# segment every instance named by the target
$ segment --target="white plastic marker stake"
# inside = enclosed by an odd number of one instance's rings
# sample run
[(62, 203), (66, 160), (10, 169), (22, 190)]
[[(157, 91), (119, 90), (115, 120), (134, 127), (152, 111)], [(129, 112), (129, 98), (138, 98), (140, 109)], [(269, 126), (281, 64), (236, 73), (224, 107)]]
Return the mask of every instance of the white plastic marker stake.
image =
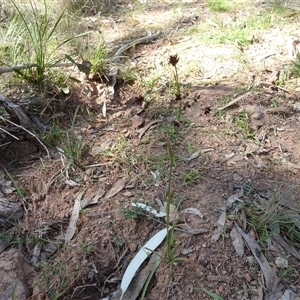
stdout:
[(155, 250), (161, 243), (165, 238), (167, 234), (167, 228), (165, 228), (154, 235), (140, 250), (132, 260), (128, 266), (123, 276), (123, 278), (121, 284), (121, 288), (120, 286), (122, 293), (120, 299), (121, 300), (122, 300), (123, 296), (126, 291), (136, 272), (141, 265), (151, 252)]

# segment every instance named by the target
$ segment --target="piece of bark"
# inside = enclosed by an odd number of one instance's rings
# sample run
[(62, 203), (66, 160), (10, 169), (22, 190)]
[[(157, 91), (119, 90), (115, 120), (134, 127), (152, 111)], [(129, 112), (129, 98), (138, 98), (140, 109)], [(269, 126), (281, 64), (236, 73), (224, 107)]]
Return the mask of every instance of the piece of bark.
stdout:
[(27, 116), (19, 105), (13, 103), (8, 100), (0, 93), (0, 102), (7, 112), (13, 117), (17, 117), (17, 118), (22, 126), (29, 129), (33, 129), (38, 130), (38, 128), (36, 124)]
[(12, 227), (14, 222), (22, 218), (23, 214), (23, 209), (20, 203), (10, 201), (5, 198), (0, 197), (0, 226), (3, 226), (4, 228), (8, 228)]

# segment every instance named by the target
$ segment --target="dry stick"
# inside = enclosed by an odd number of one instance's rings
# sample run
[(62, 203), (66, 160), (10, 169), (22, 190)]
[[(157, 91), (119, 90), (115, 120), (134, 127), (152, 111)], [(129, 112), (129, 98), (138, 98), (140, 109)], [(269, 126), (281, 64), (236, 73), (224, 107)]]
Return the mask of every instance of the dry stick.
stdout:
[(149, 123), (144, 127), (140, 130), (139, 138), (139, 142), (141, 140), (143, 136), (149, 128), (158, 123), (162, 122), (162, 120), (155, 120), (153, 121), (152, 121)]
[(245, 98), (246, 98), (251, 95), (253, 95), (253, 92), (251, 91), (239, 96), (228, 103), (222, 107), (217, 109), (214, 113), (216, 113), (225, 109), (231, 106), (244, 99)]
[(261, 82), (263, 81), (257, 83), (258, 87), (259, 86), (271, 88), (276, 88), (285, 92), (289, 94), (291, 94), (289, 93), (291, 92), (286, 89), (277, 85), (272, 84), (267, 82)]
[[(157, 33), (152, 35), (150, 35), (136, 39), (120, 47), (111, 59), (111, 63), (116, 64), (120, 63), (122, 53), (134, 46), (138, 44), (150, 42), (160, 36), (160, 32)], [(114, 66), (110, 69), (109, 75), (111, 78), (110, 83), (108, 87), (108, 95), (111, 100), (113, 100), (115, 92), (114, 89), (115, 83), (116, 85), (118, 71), (118, 67)]]
[[(25, 64), (9, 67), (0, 67), (0, 75), (2, 75), (2, 74), (16, 71), (24, 69), (27, 69), (37, 67), (37, 64), (33, 63), (28, 63), (30, 64)], [(72, 63), (55, 63), (57, 64), (49, 65), (49, 67), (69, 67), (75, 65)]]
[(4, 132), (17, 140), (19, 140), (19, 138), (15, 136), (6, 130), (1, 126), (0, 125), (0, 130), (2, 130)]
[(45, 130), (45, 126), (38, 120), (35, 117), (35, 120), (31, 120), (24, 112), (20, 106), (14, 103), (9, 101), (0, 93), (0, 103), (10, 115), (15, 115), (19, 118), (20, 124), (26, 128), (33, 128), (38, 130), (41, 131), (41, 127), (44, 131)]
[(18, 128), (22, 129), (26, 132), (28, 133), (36, 139), (42, 146), (46, 151), (47, 155), (47, 158), (50, 158), (50, 156), (49, 152), (47, 148), (37, 136), (28, 130), (24, 127), (13, 122), (0, 116), (3, 121), (6, 122), (7, 122), (17, 127)]

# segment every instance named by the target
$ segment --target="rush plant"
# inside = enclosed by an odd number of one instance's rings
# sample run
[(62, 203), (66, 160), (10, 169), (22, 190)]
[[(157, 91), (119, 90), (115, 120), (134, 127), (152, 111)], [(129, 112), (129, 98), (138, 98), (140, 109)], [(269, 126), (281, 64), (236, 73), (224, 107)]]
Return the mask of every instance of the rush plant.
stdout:
[(81, 37), (86, 34), (74, 36), (60, 40), (61, 36), (58, 31), (59, 26), (65, 14), (65, 8), (53, 21), (53, 17), (49, 11), (48, 2), (45, 0), (42, 3), (43, 7), (42, 11), (37, 7), (38, 3), (34, 2), (33, 0), (29, 1), (29, 10), (24, 8), (20, 4), (13, 0), (10, 0), (17, 12), (17, 18), (13, 21), (21, 23), (22, 39), (16, 40), (16, 44), (13, 46), (14, 50), (20, 53), (20, 49), (23, 48), (22, 54), (24, 53), (20, 59), (25, 60), (18, 63), (25, 63), (31, 67), (24, 70), (20, 70), (16, 71), (22, 78), (36, 85), (42, 86), (45, 81), (49, 69), (56, 66), (64, 57), (59, 59), (59, 50), (73, 39)]

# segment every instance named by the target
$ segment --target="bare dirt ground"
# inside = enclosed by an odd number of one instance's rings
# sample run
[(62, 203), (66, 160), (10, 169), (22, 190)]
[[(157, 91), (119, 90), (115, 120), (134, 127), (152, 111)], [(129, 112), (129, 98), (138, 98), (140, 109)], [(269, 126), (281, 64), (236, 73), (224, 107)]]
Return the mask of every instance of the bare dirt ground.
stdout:
[[(84, 144), (84, 159), (80, 166), (73, 165), (67, 171), (64, 156), (51, 149), (51, 159), (45, 158), (43, 150), (34, 139), (14, 141), (4, 150), (1, 146), (0, 165), (8, 170), (24, 193), (22, 200), (13, 191), (8, 195), (22, 201), (25, 211), (23, 219), (15, 227), (15, 241), (9, 246), (21, 249), (28, 263), (35, 267), (36, 276), (33, 280), (34, 294), (30, 299), (103, 299), (116, 290), (129, 263), (141, 247), (157, 232), (165, 227), (165, 222), (133, 210), (131, 202), (144, 202), (158, 209), (157, 200), (165, 201), (169, 168), (167, 141), (172, 138), (175, 155), (175, 164), (172, 180), (174, 199), (180, 211), (191, 206), (203, 213), (203, 218), (192, 214), (182, 214), (181, 221), (193, 228), (207, 229), (204, 233), (191, 235), (176, 232), (177, 256), (181, 258), (172, 268), (163, 260), (150, 283), (145, 299), (212, 299), (201, 288), (206, 289), (226, 299), (263, 299), (267, 293), (261, 269), (248, 247), (242, 257), (235, 252), (230, 234), (235, 222), (259, 239), (256, 229), (248, 222), (247, 226), (235, 216), (234, 209), (228, 207), (226, 222), (219, 238), (214, 242), (214, 232), (220, 225), (218, 221), (230, 196), (238, 194), (244, 203), (253, 203), (265, 199), (269, 201), (275, 193), (283, 204), (293, 207), (299, 215), (300, 203), (299, 197), (300, 141), (298, 130), (300, 125), (299, 86), (296, 79), (290, 77), (279, 89), (275, 84), (285, 73), (291, 61), (290, 37), (300, 37), (298, 18), (288, 18), (285, 24), (253, 32), (253, 42), (245, 46), (225, 42), (214, 46), (195, 34), (197, 25), (208, 20), (207, 32), (220, 24), (243, 23), (244, 18), (251, 13), (253, 8), (240, 8), (234, 12), (212, 13), (203, 1), (155, 1), (155, 4), (121, 3), (107, 14), (90, 17), (100, 30), (111, 49), (116, 49), (123, 43), (151, 32), (161, 31), (161, 36), (151, 43), (138, 45), (129, 50), (125, 64), (139, 70), (139, 79), (129, 84), (118, 83), (116, 87), (116, 100), (107, 103), (107, 117), (103, 118), (101, 102), (94, 106), (85, 92), (90, 86), (85, 81), (78, 85), (77, 94), (65, 101), (61, 124), (68, 123), (67, 112), (74, 111), (79, 104), (86, 108), (85, 113), (78, 112), (75, 129)], [(263, 251), (271, 267), (279, 277), (282, 291), (289, 289), (296, 295), (300, 296), (299, 260), (286, 252), (273, 239)], [(84, 200), (99, 198), (96, 203), (81, 210), (73, 239), (63, 245), (59, 239), (69, 224), (75, 200), (81, 192)], [(177, 52), (179, 58), (178, 67), (183, 96), (183, 113), (179, 123), (176, 118), (179, 102), (174, 100), (173, 69), (168, 63), (169, 55)], [(275, 264), (276, 257), (285, 257), (289, 267), (282, 268)], [(122, 187), (109, 198), (107, 193), (118, 181)], [(218, 111), (222, 106), (241, 95), (245, 97), (226, 108)], [(166, 244), (162, 244), (157, 250), (163, 257), (166, 252)], [(286, 277), (284, 271), (289, 268), (295, 270)], [(40, 253), (35, 254), (36, 244), (40, 245)], [(33, 265), (35, 256), (42, 265)], [(245, 113), (247, 126), (240, 117)], [(256, 9), (263, 11), (267, 8), (260, 5)], [(152, 121), (154, 125), (143, 131)]]

